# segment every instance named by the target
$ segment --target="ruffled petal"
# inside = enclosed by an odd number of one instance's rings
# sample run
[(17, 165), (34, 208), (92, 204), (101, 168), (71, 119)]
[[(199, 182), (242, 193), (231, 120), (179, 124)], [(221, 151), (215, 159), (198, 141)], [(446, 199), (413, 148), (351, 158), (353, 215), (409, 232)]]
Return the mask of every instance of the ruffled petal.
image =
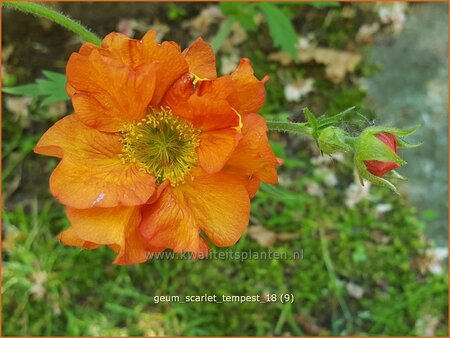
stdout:
[(264, 118), (257, 114), (250, 114), (243, 116), (242, 138), (225, 166), (225, 171), (240, 179), (243, 184), (247, 187), (250, 197), (253, 197), (259, 186), (259, 182), (263, 181), (267, 183), (276, 184), (278, 180), (276, 168), (280, 163), (273, 153), (270, 147), (267, 136), (267, 126)]
[(236, 130), (232, 128), (215, 131), (205, 132), (200, 135), (200, 144), (197, 150), (198, 157), (200, 166), (208, 173), (214, 173), (220, 171), (230, 157), (239, 141), (241, 138), (241, 134), (236, 132)]
[[(109, 52), (111, 56), (120, 61), (124, 64), (132, 68), (138, 67), (144, 63), (142, 52), (142, 42), (138, 40), (130, 38), (122, 33), (112, 32), (105, 37), (102, 41), (102, 50)], [(147, 37), (155, 41), (150, 37), (153, 36), (153, 32)]]
[(202, 81), (198, 87), (198, 95), (202, 96), (203, 95), (209, 95), (218, 99), (223, 100), (227, 100), (234, 90), (234, 84), (231, 76), (230, 75), (226, 76), (222, 76), (214, 80)]
[(101, 245), (109, 245), (118, 248), (118, 254), (113, 264), (132, 264), (145, 262), (148, 258), (145, 241), (139, 233), (138, 228), (141, 218), (139, 207), (129, 207), (99, 208), (94, 208), (81, 210), (72, 208), (66, 208), (67, 215), (77, 236), (83, 240)]
[(240, 118), (236, 111), (224, 100), (216, 99), (215, 97), (208, 95), (200, 96), (192, 95), (187, 102), (183, 102), (172, 108), (172, 112), (176, 115), (192, 123), (196, 127), (203, 131), (209, 131), (223, 129), (231, 127), (238, 128), (240, 124)]
[(200, 84), (199, 91), (199, 95), (209, 95), (219, 99), (224, 99), (228, 101), (230, 105), (242, 115), (257, 113), (264, 105), (266, 96), (263, 82), (258, 80), (254, 75), (249, 59), (243, 58), (235, 72), (230, 75), (220, 77), (212, 81), (204, 81)]
[(186, 73), (173, 84), (166, 93), (164, 97), (161, 102), (161, 106), (170, 108), (175, 107), (181, 103), (187, 101), (194, 93), (193, 77), (188, 73)]
[(155, 31), (150, 31), (140, 40), (131, 39), (120, 33), (112, 33), (104, 38), (101, 48), (88, 43), (83, 45), (78, 53), (73, 53), (67, 65), (67, 73), (68, 83), (66, 87), (69, 96), (73, 97), (77, 94), (84, 94), (74, 99), (75, 109), (83, 123), (103, 131), (115, 132), (121, 128), (124, 121), (133, 121), (146, 116), (148, 105), (158, 107), (167, 91), (180, 77), (189, 71), (188, 65), (177, 44), (170, 42), (157, 43)]
[(139, 205), (145, 203), (151, 196), (155, 189), (155, 180), (154, 176), (144, 173), (135, 165), (123, 163), (120, 157), (122, 146), (119, 135), (103, 133), (88, 127), (81, 123), (76, 116), (70, 115), (59, 121), (45, 133), (34, 149), (36, 153), (63, 158), (52, 174), (50, 180), (50, 188), (54, 196), (64, 204), (74, 208), (83, 209), (95, 206), (106, 207), (113, 207), (119, 205)]
[(66, 71), (68, 82), (67, 91), (71, 94), (75, 112), (82, 122), (101, 131), (115, 132), (120, 130), (125, 122), (139, 120), (146, 116), (148, 107), (155, 91), (157, 63), (148, 63), (133, 69), (111, 58), (103, 56), (95, 49), (88, 56), (73, 53), (68, 62)]
[(94, 249), (98, 247), (99, 245), (82, 239), (77, 235), (73, 227), (72, 226), (68, 228), (59, 233), (57, 237), (64, 245), (80, 247), (86, 249)]
[(225, 173), (219, 171), (219, 173), (208, 175), (203, 174), (194, 176), (193, 181), (181, 186), (175, 187), (174, 192), (178, 200), (182, 200), (194, 216), (197, 227), (204, 232), (211, 241), (217, 246), (222, 247), (234, 245), (242, 235), (248, 225), (250, 210), (250, 203), (248, 193), (240, 181)]
[(152, 246), (169, 248), (176, 252), (191, 252), (205, 254), (207, 245), (199, 234), (202, 230), (214, 244), (221, 247), (235, 244), (247, 227), (249, 218), (250, 201), (246, 190), (237, 180), (226, 174), (222, 173), (206, 175), (197, 169), (193, 180), (181, 186), (166, 188), (157, 201), (153, 204), (145, 206), (140, 227), (141, 233)]
[(151, 246), (171, 249), (175, 252), (198, 252), (200, 249), (200, 235), (199, 230), (196, 226), (194, 217), (192, 213), (186, 205), (182, 197), (174, 195), (172, 188), (168, 187), (162, 193), (159, 199), (154, 203), (143, 208), (142, 221), (140, 225), (140, 231), (142, 235)]
[(209, 173), (213, 173), (219, 171), (228, 159), (236, 146), (240, 138), (240, 117), (232, 107), (224, 100), (216, 100), (212, 97), (207, 95), (202, 96), (192, 95), (188, 101), (177, 105), (173, 109), (174, 114), (190, 122), (197, 128), (201, 130), (200, 143), (197, 149), (200, 164), (205, 171)]
[(191, 45), (191, 46), (184, 50), (183, 54), (189, 66), (189, 72), (193, 74), (198, 78), (203, 79), (214, 79), (217, 77), (216, 66), (216, 61), (214, 52), (211, 46), (207, 43), (201, 38), (197, 38)]
[(167, 91), (174, 83), (178, 79), (183, 75), (188, 72), (188, 65), (181, 53), (180, 48), (176, 43), (166, 41), (160, 44), (157, 44), (155, 39), (156, 35), (153, 31), (149, 31), (142, 40), (142, 47), (143, 59), (145, 63), (157, 62), (159, 66), (157, 74), (156, 86), (155, 91), (150, 104), (153, 106), (160, 106), (161, 101)]
[(149, 64), (155, 62), (160, 65), (160, 70), (157, 75), (157, 89), (152, 104), (155, 105), (159, 103), (163, 95), (167, 90), (179, 77), (188, 72), (188, 65), (181, 52), (180, 48), (176, 43), (169, 41), (159, 44), (156, 40), (157, 33), (153, 30), (149, 30), (141, 40), (132, 39), (123, 34), (114, 32), (107, 35), (102, 42), (102, 53), (108, 53), (111, 57), (132, 68), (140, 67), (144, 64)]
[(233, 108), (235, 108), (241, 115), (256, 113), (263, 107), (266, 100), (266, 91), (264, 88), (264, 84), (253, 75), (253, 70), (249, 59), (243, 58), (235, 72), (231, 74), (234, 86), (233, 87), (234, 90), (228, 98), (228, 100)]

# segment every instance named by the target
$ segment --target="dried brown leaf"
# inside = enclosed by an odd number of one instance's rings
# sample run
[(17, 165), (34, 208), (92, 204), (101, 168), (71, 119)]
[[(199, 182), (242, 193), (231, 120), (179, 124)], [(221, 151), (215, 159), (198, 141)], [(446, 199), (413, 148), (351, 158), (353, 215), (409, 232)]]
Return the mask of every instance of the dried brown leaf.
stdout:
[[(348, 73), (352, 73), (356, 68), (362, 59), (361, 55), (355, 52), (341, 51), (328, 48), (312, 47), (311, 48), (301, 49), (298, 50), (299, 60), (300, 63), (307, 63), (314, 62), (325, 65), (325, 69), (326, 77), (334, 83), (338, 84), (344, 80)], [(269, 60), (276, 61), (285, 66), (290, 64), (293, 62), (292, 58), (288, 53), (282, 52), (269, 54)]]
[(277, 233), (267, 228), (262, 225), (255, 225), (249, 227), (248, 232), (249, 237), (253, 239), (259, 243), (263, 247), (270, 247), (278, 241), (289, 241), (297, 239), (301, 236), (297, 233), (281, 233), (277, 234)]
[(257, 225), (249, 227), (248, 232), (249, 237), (255, 240), (260, 245), (264, 247), (268, 247), (273, 245), (276, 241), (277, 237), (275, 232), (272, 231), (261, 225)]

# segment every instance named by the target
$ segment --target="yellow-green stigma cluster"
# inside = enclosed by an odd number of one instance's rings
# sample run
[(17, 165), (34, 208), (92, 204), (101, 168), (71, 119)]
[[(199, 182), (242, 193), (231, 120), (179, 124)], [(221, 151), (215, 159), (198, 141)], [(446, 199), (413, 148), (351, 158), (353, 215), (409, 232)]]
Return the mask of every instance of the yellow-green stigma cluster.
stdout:
[(124, 163), (130, 163), (137, 164), (141, 170), (154, 175), (159, 183), (169, 179), (172, 187), (185, 182), (186, 176), (197, 163), (197, 159), (196, 148), (199, 143), (199, 136), (200, 132), (189, 122), (179, 118), (173, 115), (170, 109), (164, 108), (158, 110), (154, 110), (142, 120), (138, 122), (130, 123), (125, 124), (121, 131), (123, 148), (121, 156)]

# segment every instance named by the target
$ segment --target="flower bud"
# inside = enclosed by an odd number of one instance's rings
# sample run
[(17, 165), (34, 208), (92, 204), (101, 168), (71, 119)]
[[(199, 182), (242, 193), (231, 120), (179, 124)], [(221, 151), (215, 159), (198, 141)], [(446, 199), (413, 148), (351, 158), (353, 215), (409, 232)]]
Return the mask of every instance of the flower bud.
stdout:
[(412, 147), (419, 146), (409, 144), (403, 140), (403, 137), (410, 135), (418, 129), (416, 128), (409, 130), (402, 130), (397, 128), (379, 127), (369, 127), (363, 131), (357, 139), (355, 147), (355, 155), (354, 159), (356, 168), (362, 181), (363, 178), (375, 184), (387, 187), (397, 192), (396, 187), (385, 178), (403, 178), (398, 174), (394, 170), (407, 163), (398, 156), (397, 147)]
[(326, 154), (330, 155), (334, 153), (342, 151), (343, 152), (349, 152), (352, 148), (350, 144), (346, 143), (349, 137), (342, 129), (332, 126), (326, 128), (321, 131), (318, 137), (318, 144), (321, 151)]
[[(399, 163), (393, 162), (386, 162), (375, 160), (369, 160), (364, 162), (368, 171), (374, 175), (380, 177), (384, 176), (387, 173), (400, 167)], [(396, 154), (398, 154), (397, 149), (397, 141), (395, 135), (388, 133), (382, 132), (375, 135), (376, 139), (377, 138), (385, 144)]]

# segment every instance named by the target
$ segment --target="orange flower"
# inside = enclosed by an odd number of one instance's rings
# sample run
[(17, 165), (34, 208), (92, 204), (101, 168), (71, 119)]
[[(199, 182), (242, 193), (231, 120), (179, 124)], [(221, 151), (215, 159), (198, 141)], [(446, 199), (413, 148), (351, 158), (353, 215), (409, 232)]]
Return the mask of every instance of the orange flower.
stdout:
[(266, 121), (257, 113), (265, 101), (264, 83), (255, 78), (248, 59), (242, 59), (236, 71), (229, 75), (217, 78), (214, 54), (210, 46), (201, 39), (197, 39), (191, 46), (182, 52), (175, 42), (156, 43), (154, 31), (150, 31), (139, 41), (114, 32), (106, 36), (100, 48), (86, 42), (77, 53), (73, 53), (67, 64), (67, 91), (71, 98), (75, 113), (60, 120), (45, 133), (34, 149), (37, 153), (62, 159), (50, 177), (50, 191), (65, 207), (72, 226), (60, 234), (59, 238), (64, 244), (92, 249), (100, 245), (108, 245), (117, 252), (115, 264), (128, 264), (144, 262), (152, 253), (170, 249), (176, 252), (204, 253), (208, 251), (206, 237), (216, 245), (222, 247), (234, 245), (248, 226), (250, 200), (255, 194), (261, 181), (277, 184), (276, 166), (280, 164), (268, 145)]

